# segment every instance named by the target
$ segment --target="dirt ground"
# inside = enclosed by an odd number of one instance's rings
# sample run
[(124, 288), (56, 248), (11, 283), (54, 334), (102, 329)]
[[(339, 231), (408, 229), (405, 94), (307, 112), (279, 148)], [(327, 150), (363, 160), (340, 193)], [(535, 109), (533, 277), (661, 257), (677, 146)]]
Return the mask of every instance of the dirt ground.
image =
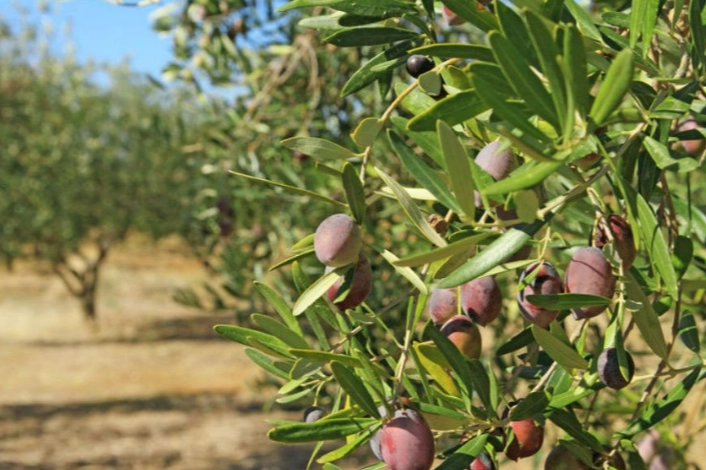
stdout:
[(272, 407), (273, 391), (257, 387), (262, 375), (237, 344), (223, 340), (211, 331), (214, 324), (231, 322), (231, 315), (211, 315), (178, 305), (170, 299), (176, 288), (193, 286), (207, 278), (199, 263), (173, 244), (155, 245), (129, 244), (112, 252), (103, 272), (98, 301), (100, 329), (96, 334), (83, 322), (77, 301), (68, 295), (58, 278), (33, 266), (21, 264), (11, 273), (0, 271), (0, 459), (0, 470), (99, 469), (157, 469), (220, 470), (305, 468), (311, 446), (281, 446), (267, 441), (268, 419), (298, 418), (299, 412), (284, 412)]
[[(177, 288), (198, 285), (207, 279), (200, 264), (175, 243), (150, 244), (132, 242), (113, 251), (102, 273), (98, 305), (100, 328), (96, 333), (83, 321), (77, 300), (69, 296), (58, 278), (34, 265), (19, 264), (12, 273), (0, 270), (0, 470), (128, 470), (254, 470), (305, 469), (312, 445), (285, 446), (267, 441), (266, 434), (271, 419), (299, 419), (300, 411), (285, 411), (274, 403), (274, 388), (260, 385), (264, 375), (245, 355), (241, 346), (218, 337), (211, 329), (214, 324), (232, 322), (231, 314), (209, 314), (175, 304), (171, 297)], [(501, 464), (504, 470), (526, 470), (543, 467), (540, 453), (535, 458)], [(371, 462), (372, 454), (366, 445), (341, 467), (353, 469)], [(548, 427), (544, 445), (550, 446), (557, 434)]]

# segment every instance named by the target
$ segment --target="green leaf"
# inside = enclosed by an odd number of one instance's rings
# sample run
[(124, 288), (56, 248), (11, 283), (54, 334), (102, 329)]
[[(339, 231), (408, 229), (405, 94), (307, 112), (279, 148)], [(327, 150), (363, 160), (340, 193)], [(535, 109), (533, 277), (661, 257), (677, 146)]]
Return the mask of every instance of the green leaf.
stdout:
[(367, 62), (353, 74), (343, 87), (341, 91), (341, 96), (344, 97), (352, 94), (364, 88), (370, 84), (382, 78), (395, 69), (400, 66), (408, 54), (408, 50), (418, 43), (418, 41), (404, 41), (389, 48), (377, 55)]
[(442, 89), (442, 80), (440, 75), (435, 71), (430, 71), (424, 73), (418, 77), (419, 87), (425, 92), (432, 96), (438, 96)]
[(356, 438), (339, 448), (329, 452), (320, 457), (317, 461), (319, 463), (325, 464), (323, 468), (327, 470), (335, 468), (339, 468), (332, 465), (329, 462), (337, 461), (349, 455), (369, 441), (371, 437), (382, 425), (380, 422), (378, 426), (373, 426)]
[(482, 433), (466, 442), (449, 457), (442, 462), (435, 470), (457, 470), (470, 468), (472, 462), (484, 449), (488, 437), (488, 433)]
[(434, 379), (444, 392), (455, 397), (459, 395), (459, 391), (453, 379), (447, 371), (448, 367), (448, 363), (439, 352), (437, 347), (431, 344), (417, 343), (413, 343), (413, 350), (417, 353), (412, 355), (417, 363), (417, 367), (422, 366), (430, 376)]
[(353, 418), (331, 419), (325, 418), (312, 423), (300, 423), (284, 424), (271, 429), (267, 434), (269, 439), (277, 442), (290, 443), (295, 443), (314, 442), (326, 440), (335, 440), (353, 434), (364, 431), (379, 421), (373, 418)]
[(461, 123), (486, 111), (488, 107), (481, 99), (478, 93), (474, 90), (466, 90), (446, 97), (438, 101), (432, 106), (410, 120), (408, 124), (408, 129), (415, 131), (423, 131), (433, 129), (438, 120), (442, 120), (451, 126)]
[(408, 125), (409, 120), (398, 116), (393, 116), (391, 119), (392, 124), (403, 134), (407, 136), (415, 143), (433, 160), (443, 169), (445, 165), (443, 157), (435, 130), (425, 131), (420, 132), (409, 130)]
[(388, 137), (395, 152), (400, 158), (401, 162), (405, 167), (420, 184), (428, 190), (443, 204), (458, 213), (462, 212), (461, 208), (446, 184), (437, 173), (426, 164), (421, 157), (415, 154), (396, 133), (388, 130)]
[(419, 54), (444, 58), (459, 58), (480, 60), (488, 62), (494, 61), (494, 57), (490, 48), (483, 45), (474, 44), (438, 43), (418, 47), (409, 51), (412, 54)]
[(676, 275), (678, 279), (681, 279), (686, 272), (693, 258), (694, 250), (693, 239), (679, 234), (674, 241), (674, 246), (672, 259)]
[(289, 353), (296, 357), (309, 360), (310, 361), (322, 364), (327, 364), (333, 361), (335, 361), (350, 367), (362, 367), (359, 360), (353, 357), (345, 355), (321, 351), (317, 351), (309, 349), (289, 349)]
[(680, 338), (686, 347), (698, 355), (700, 351), (700, 335), (698, 330), (698, 326), (691, 311), (683, 310), (681, 315), (678, 329)]
[(386, 261), (401, 275), (407, 279), (420, 292), (425, 295), (428, 293), (428, 289), (422, 280), (415, 271), (408, 267), (400, 266), (396, 263), (400, 260), (395, 255), (387, 250), (383, 250), (381, 254)]
[(602, 446), (598, 440), (590, 433), (586, 431), (584, 427), (579, 421), (573, 412), (562, 409), (558, 409), (549, 414), (549, 419), (577, 441), (588, 447), (593, 451), (601, 453), (604, 451)]
[(295, 137), (281, 141), (282, 145), (291, 150), (298, 151), (313, 158), (330, 159), (345, 159), (354, 158), (359, 156), (346, 148), (324, 139), (309, 137)]
[(625, 273), (625, 288), (629, 299), (641, 305), (638, 311), (633, 312), (633, 318), (645, 341), (653, 352), (663, 359), (667, 359), (668, 355), (668, 351), (659, 320), (650, 300), (644, 293), (631, 272), (629, 271)]
[(646, 407), (634, 423), (624, 431), (619, 434), (628, 439), (642, 431), (648, 429), (668, 417), (673, 411), (677, 409), (693, 386), (699, 381), (703, 379), (703, 375), (701, 375), (701, 366), (694, 369), (690, 374), (681, 381), (676, 384), (674, 388), (661, 398), (653, 401)]
[(690, 55), (695, 69), (700, 65), (702, 71), (704, 66), (704, 58), (706, 54), (706, 28), (704, 27), (703, 10), (703, 4), (699, 1), (691, 1), (689, 4), (688, 16), (691, 35), (691, 40), (690, 42), (693, 46), (693, 51)]
[(481, 277), (521, 249), (547, 221), (538, 221), (530, 225), (520, 224), (511, 228), (477, 255), (472, 258), (440, 282), (439, 287), (444, 288), (455, 287), (477, 278)]
[(564, 34), (564, 52), (563, 57), (568, 73), (567, 82), (571, 83), (569, 92), (573, 93), (574, 101), (576, 107), (582, 116), (585, 116), (589, 108), (589, 91), (586, 52), (582, 37), (574, 25), (570, 24), (565, 27)]
[(288, 371), (278, 367), (276, 362), (260, 351), (256, 349), (249, 348), (245, 348), (246, 355), (256, 364), (271, 374), (285, 380), (289, 380), (289, 376)]
[(479, 234), (464, 238), (458, 241), (452, 243), (442, 248), (438, 248), (431, 251), (413, 255), (406, 257), (395, 262), (395, 266), (405, 266), (410, 267), (419, 266), (448, 258), (465, 252), (476, 245), (481, 241), (491, 236), (497, 235), (490, 232), (484, 232)]
[(452, 129), (443, 121), (439, 120), (437, 123), (437, 131), (439, 135), (440, 146), (446, 162), (446, 166), (449, 178), (457, 200), (460, 205), (463, 209), (463, 213), (470, 218), (475, 214), (474, 184), (470, 166), (470, 161), (465, 149)]
[(479, 397), (485, 408), (491, 414), (495, 413), (494, 409), (492, 405), (493, 401), (490, 388), (490, 381), (488, 377), (488, 373), (482, 363), (476, 359), (472, 359), (469, 361), (470, 371), (470, 376), (472, 383), (472, 387), (473, 389)]
[(517, 404), (512, 410), (510, 414), (510, 419), (514, 421), (519, 421), (525, 419), (534, 417), (543, 414), (550, 402), (551, 396), (548, 392), (544, 390), (530, 393)]
[(588, 362), (579, 355), (574, 348), (568, 345), (544, 329), (533, 325), (531, 326), (532, 332), (536, 340), (552, 359), (567, 369), (588, 369)]
[(271, 335), (255, 330), (233, 325), (217, 325), (213, 327), (217, 333), (225, 338), (247, 346), (254, 345), (250, 340), (252, 338), (269, 349), (284, 357), (293, 357), (288, 351), (289, 347), (280, 339)]
[(407, 29), (388, 27), (362, 27), (358, 28), (351, 28), (338, 31), (324, 38), (324, 42), (332, 44), (339, 47), (355, 47), (377, 45), (385, 44), (403, 40), (413, 39), (418, 37), (418, 33)]
[(643, 239), (652, 264), (661, 275), (665, 288), (672, 298), (678, 298), (678, 290), (676, 274), (672, 263), (670, 250), (658, 225), (651, 208), (642, 195), (638, 194), (636, 196), (637, 215), (640, 222), (640, 228)]
[(299, 260), (309, 257), (313, 257), (315, 253), (314, 247), (309, 249), (298, 253), (294, 255), (284, 259), (269, 267), (268, 271), (272, 272), (282, 267), (293, 263)]
[(498, 181), (482, 189), (481, 194), (488, 196), (502, 195), (519, 190), (531, 188), (542, 182), (549, 176), (557, 171), (565, 163), (562, 161), (553, 161), (549, 162), (531, 162), (522, 166), (517, 170), (513, 172), (506, 178)]
[(456, 14), (486, 33), (492, 29), (497, 28), (497, 22), (491, 12), (485, 9), (479, 10), (475, 3), (462, 0), (443, 0), (443, 4)]
[(667, 146), (648, 136), (644, 136), (643, 143), (645, 148), (654, 161), (658, 168), (666, 170), (670, 170), (672, 169), (682, 173), (693, 171), (694, 169), (698, 168), (699, 164), (697, 160), (692, 158), (687, 157), (679, 159), (675, 159), (671, 157), (670, 152)]
[(446, 246), (445, 240), (432, 228), (415, 203), (406, 192), (393, 178), (389, 176), (380, 169), (375, 167), (376, 172), (393, 193), (412, 222), (429, 241), (437, 246), (441, 247)]
[(383, 123), (376, 118), (372, 117), (370, 118), (366, 118), (361, 121), (351, 135), (352, 138), (355, 143), (362, 147), (367, 147), (373, 144), (382, 127)]
[(447, 430), (451, 431), (468, 424), (468, 418), (462, 414), (450, 409), (421, 402), (413, 405), (420, 411), (432, 430), (433, 429), (439, 431)]
[(633, 65), (633, 52), (629, 49), (623, 49), (616, 56), (607, 72), (594, 101), (589, 114), (596, 126), (600, 126), (619, 106), (630, 87), (634, 70)]
[(522, 331), (514, 336), (509, 340), (503, 344), (497, 349), (496, 354), (499, 356), (511, 353), (516, 351), (531, 344), (535, 341), (531, 328), (527, 328)]
[(463, 388), (467, 396), (471, 395), (473, 384), (473, 379), (469, 365), (465, 358), (459, 350), (437, 327), (430, 325), (425, 331), (432, 340), (457, 376), (458, 382)]
[(302, 330), (288, 305), (287, 304), (278, 293), (268, 286), (259, 281), (255, 281), (254, 285), (256, 289), (277, 312), (288, 327), (300, 335), (302, 335)]
[(306, 289), (297, 300), (293, 308), (293, 314), (297, 316), (301, 315), (309, 307), (326, 293), (339, 279), (343, 270), (342, 268), (338, 268), (323, 275)]
[(489, 40), (495, 56), (506, 78), (514, 88), (518, 96), (522, 97), (530, 110), (542, 117), (557, 130), (561, 128), (555, 110), (552, 106), (552, 101), (551, 97), (538, 78), (532, 71), (526, 57), (521, 55), (509, 40), (496, 31), (489, 33)]
[(578, 30), (587, 37), (600, 44), (603, 43), (602, 37), (593, 20), (588, 13), (583, 7), (573, 0), (565, 0), (564, 5), (576, 21)]
[(659, 0), (633, 0), (630, 17), (629, 43), (631, 48), (634, 48), (637, 44), (640, 34), (642, 34), (643, 50), (643, 56), (646, 56), (648, 48), (647, 45), (651, 44), (652, 35), (657, 18), (659, 7)]
[(560, 50), (550, 32), (544, 22), (545, 20), (535, 13), (531, 11), (526, 11), (525, 16), (530, 36), (541, 65), (542, 71), (548, 82), (550, 93), (560, 125), (561, 129), (565, 129), (571, 124), (563, 119), (567, 114), (567, 90), (565, 84), (564, 74), (556, 59), (561, 56)]
[(397, 17), (416, 12), (415, 5), (397, 0), (386, 0), (384, 3), (377, 0), (344, 0), (335, 3), (332, 7), (338, 10), (343, 11), (348, 13), (362, 16), (373, 17), (381, 19)]
[(233, 171), (229, 172), (236, 176), (277, 187), (292, 193), (306, 196), (321, 200), (334, 205), (347, 208), (347, 205), (312, 191), (299, 188), (289, 185), (272, 181), (266, 179), (253, 176)]
[(287, 344), (295, 348), (307, 349), (309, 346), (305, 339), (299, 334), (286, 326), (267, 316), (259, 314), (252, 314), (251, 317), (263, 330), (280, 339)]
[(540, 295), (528, 295), (526, 298), (529, 302), (537, 306), (554, 310), (565, 310), (575, 308), (581, 308), (585, 307), (609, 305), (613, 300), (602, 296), (583, 294), (579, 294), (563, 293), (562, 294)]
[(331, 363), (331, 368), (336, 380), (353, 402), (357, 404), (360, 408), (372, 417), (379, 418), (379, 413), (372, 397), (361, 380), (350, 370), (340, 362), (335, 361)]
[(353, 217), (358, 224), (364, 223), (366, 210), (366, 206), (364, 190), (362, 183), (358, 174), (353, 165), (348, 162), (344, 164), (342, 176), (342, 181), (349, 207), (350, 207)]

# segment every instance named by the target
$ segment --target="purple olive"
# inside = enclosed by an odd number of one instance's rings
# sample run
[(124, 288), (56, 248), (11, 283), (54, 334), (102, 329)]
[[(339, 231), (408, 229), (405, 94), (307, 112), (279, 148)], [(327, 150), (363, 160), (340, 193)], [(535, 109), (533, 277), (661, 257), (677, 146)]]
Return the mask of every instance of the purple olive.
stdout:
[(325, 265), (331, 267), (340, 267), (345, 266), (354, 262), (358, 259), (359, 252), (361, 247), (362, 237), (360, 229), (353, 219), (344, 214), (335, 214), (325, 219), (317, 228), (314, 237), (314, 247), (317, 258)]
[(617, 349), (611, 347), (603, 350), (598, 359), (597, 367), (601, 381), (609, 387), (617, 390), (623, 388), (629, 384), (634, 374), (635, 367), (634, 362), (630, 354), (626, 351), (625, 353), (628, 364), (628, 378), (623, 377), (619, 367), (618, 354)]
[(380, 435), (380, 450), (382, 459), (391, 470), (429, 470), (433, 464), (435, 448), (432, 432), (425, 420), (419, 413), (412, 409), (396, 410), (393, 417), (383, 425)]
[(426, 309), (434, 324), (437, 325), (443, 324), (458, 313), (458, 305), (457, 288), (453, 288), (443, 289), (437, 288), (432, 290), (427, 302)]
[(496, 466), (493, 460), (486, 452), (482, 452), (473, 460), (468, 470), (496, 470)]
[(522, 274), (520, 278), (520, 283), (536, 270), (539, 269), (534, 278), (525, 288), (518, 292), (517, 299), (521, 314), (527, 321), (543, 328), (548, 328), (550, 324), (559, 314), (559, 310), (549, 310), (532, 304), (526, 297), (530, 295), (545, 295), (558, 294), (563, 292), (563, 286), (561, 278), (552, 264), (545, 261), (532, 263)]
[[(632, 265), (636, 257), (636, 251), (632, 229), (625, 219), (617, 215), (613, 214), (608, 217), (608, 226), (614, 240), (615, 247), (622, 261), (623, 269), (628, 270)], [(602, 249), (609, 241), (606, 231), (605, 225), (601, 223), (597, 229), (594, 244), (597, 247)]]
[[(514, 152), (508, 148), (501, 150), (504, 144), (499, 141), (495, 141), (488, 144), (480, 150), (474, 161), (496, 181), (503, 179), (509, 175), (517, 166), (517, 158)], [(479, 192), (475, 191), (475, 203), (478, 208), (482, 208), (482, 199)], [(497, 203), (491, 201), (490, 206), (496, 206)]]
[(461, 305), (465, 313), (476, 323), (485, 326), (497, 318), (502, 306), (502, 293), (494, 277), (484, 277), (467, 282), (461, 286)]
[[(372, 288), (372, 270), (369, 262), (366, 256), (360, 252), (358, 260), (354, 268), (349, 270), (345, 276), (346, 284), (350, 284), (348, 293), (344, 299), (334, 304), (341, 310), (357, 307), (366, 299)], [(345, 279), (341, 278), (327, 291), (327, 297), (333, 302), (338, 296)], [(328, 271), (335, 268), (327, 268)]]
[(529, 457), (537, 453), (541, 448), (543, 442), (544, 432), (544, 428), (532, 419), (532, 418), (529, 418), (517, 421), (511, 421), (508, 425), (513, 434), (507, 433), (506, 439), (510, 441), (505, 448), (505, 452), (508, 458), (516, 461), (521, 458)]
[(422, 55), (412, 55), (407, 59), (406, 66), (406, 70), (413, 78), (417, 78), (421, 75), (432, 70), (435, 66), (433, 60), (426, 56)]
[(317, 406), (311, 406), (306, 408), (303, 414), (303, 418), (304, 422), (308, 423), (312, 423), (322, 418), (326, 413), (324, 408)]
[[(599, 248), (595, 247), (584, 247), (577, 250), (574, 254), (566, 270), (565, 277), (565, 290), (570, 293), (594, 295), (612, 298), (615, 291), (615, 277), (612, 272), (612, 268)], [(591, 318), (598, 315), (607, 309), (606, 305), (572, 309), (575, 319)]]

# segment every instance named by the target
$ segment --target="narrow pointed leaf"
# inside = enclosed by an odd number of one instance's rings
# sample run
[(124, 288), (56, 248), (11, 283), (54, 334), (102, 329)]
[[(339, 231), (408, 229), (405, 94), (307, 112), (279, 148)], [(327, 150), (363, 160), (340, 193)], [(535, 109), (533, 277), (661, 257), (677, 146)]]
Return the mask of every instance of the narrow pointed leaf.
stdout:
[(429, 241), (437, 246), (441, 247), (446, 245), (445, 240), (432, 228), (415, 203), (401, 186), (396, 181), (377, 167), (375, 169), (377, 173), (383, 181), (390, 189), (393, 193), (405, 212), (414, 224)]
[(339, 145), (324, 139), (308, 137), (294, 137), (281, 142), (287, 149), (298, 151), (313, 158), (328, 159), (344, 159), (355, 158), (357, 155), (351, 151)]
[(330, 287), (334, 285), (341, 276), (341, 269), (339, 269), (326, 273), (307, 288), (300, 296), (297, 300), (293, 308), (293, 314), (297, 316), (301, 315), (309, 307), (326, 293)]
[(395, 262), (395, 265), (411, 267), (427, 264), (461, 254), (476, 245), (481, 241), (496, 234), (489, 232), (484, 232), (452, 243), (442, 248), (435, 249), (431, 251), (406, 257)]
[(437, 102), (431, 107), (427, 109), (410, 120), (408, 124), (409, 129), (415, 131), (422, 131), (434, 129), (437, 121), (442, 120), (451, 126), (461, 123), (478, 115), (486, 111), (488, 107), (475, 90), (471, 89), (460, 92), (449, 96)]
[(595, 124), (599, 126), (609, 117), (611, 113), (617, 109), (630, 87), (634, 70), (633, 65), (633, 52), (629, 49), (624, 49), (618, 53), (607, 72), (589, 113)]
[(300, 195), (312, 197), (329, 203), (338, 206), (347, 207), (347, 205), (312, 191), (303, 189), (282, 183), (280, 183), (257, 177), (233, 171), (230, 172), (230, 173), (243, 178), (281, 188), (289, 192)]
[(349, 369), (340, 362), (335, 361), (331, 363), (331, 368), (338, 384), (342, 387), (354, 403), (355, 403), (364, 411), (371, 416), (377, 418), (380, 416), (374, 401), (362, 381)]
[(366, 207), (364, 189), (357, 172), (351, 163), (346, 163), (343, 168), (342, 181), (349, 207), (350, 207), (353, 217), (358, 224), (362, 224), (365, 219)]
[(354, 142), (361, 147), (367, 147), (373, 144), (382, 127), (382, 123), (377, 118), (371, 117), (362, 120), (358, 125), (351, 135)]
[(348, 28), (334, 33), (324, 38), (324, 42), (330, 43), (339, 47), (356, 47), (374, 45), (379, 45), (404, 40), (414, 39), (419, 35), (416, 32), (401, 28), (385, 27), (362, 27), (358, 28)]
[(669, 248), (650, 206), (641, 194), (636, 194), (637, 215), (640, 222), (640, 228), (646, 249), (650, 257), (651, 262), (661, 276), (666, 290), (674, 299), (678, 298), (678, 290), (676, 273), (671, 258), (671, 254)]
[(289, 346), (277, 337), (255, 330), (233, 325), (217, 325), (213, 327), (217, 333), (225, 338), (239, 343), (248, 346), (252, 345), (252, 342), (248, 339), (253, 338), (266, 347), (284, 357), (294, 357), (288, 352)]
[(270, 373), (275, 376), (285, 380), (289, 380), (288, 372), (282, 369), (276, 365), (275, 361), (257, 349), (247, 348), (245, 350), (246, 355), (256, 364)]
[(443, 121), (437, 121), (437, 128), (440, 144), (446, 163), (447, 171), (457, 200), (463, 211), (468, 217), (472, 217), (475, 213), (474, 183), (471, 171), (469, 157), (454, 131)]
[(625, 273), (625, 287), (629, 299), (642, 305), (638, 311), (633, 312), (633, 318), (643, 338), (653, 352), (663, 359), (667, 359), (668, 351), (657, 313), (654, 309), (650, 300), (644, 293), (630, 271)]
[(273, 335), (294, 348), (300, 348), (305, 349), (309, 347), (309, 345), (303, 337), (283, 324), (267, 316), (259, 314), (253, 314), (251, 317), (264, 331)]
[(457, 470), (469, 468), (473, 460), (482, 452), (485, 447), (488, 437), (488, 433), (482, 433), (466, 442), (459, 448), (448, 458), (443, 461), (435, 470)]
[(576, 294), (566, 293), (564, 294), (538, 295), (527, 295), (527, 300), (534, 305), (544, 308), (548, 308), (554, 310), (566, 310), (574, 308), (609, 305), (613, 300), (602, 296), (583, 294)]
[(415, 271), (408, 267), (401, 266), (397, 265), (399, 258), (387, 250), (385, 250), (380, 253), (386, 261), (401, 275), (413, 284), (415, 288), (423, 294), (427, 294), (428, 290), (425, 284)]
[(273, 289), (259, 281), (255, 281), (254, 284), (256, 289), (276, 311), (289, 328), (301, 335), (302, 333), (301, 327), (292, 313), (291, 309), (278, 293)]
[(349, 435), (364, 431), (371, 426), (379, 421), (373, 418), (342, 418), (340, 419), (322, 419), (312, 423), (300, 423), (284, 424), (271, 429), (268, 433), (268, 438), (276, 442), (293, 443), (313, 442), (325, 440), (332, 440), (342, 438)]
[(322, 364), (326, 364), (335, 361), (350, 367), (361, 367), (359, 360), (350, 356), (322, 351), (317, 351), (309, 349), (293, 349), (289, 349), (289, 353), (296, 357), (306, 359), (310, 361)]
[(533, 325), (531, 328), (535, 338), (540, 345), (547, 353), (551, 358), (562, 366), (568, 369), (588, 369), (588, 362), (579, 355), (574, 348), (566, 344), (544, 329)]

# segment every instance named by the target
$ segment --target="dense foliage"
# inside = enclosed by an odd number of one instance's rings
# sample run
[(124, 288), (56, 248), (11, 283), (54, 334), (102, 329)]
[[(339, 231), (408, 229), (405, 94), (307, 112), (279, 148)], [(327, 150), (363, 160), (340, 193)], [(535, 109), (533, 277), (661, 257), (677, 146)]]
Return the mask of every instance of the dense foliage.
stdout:
[[(299, 37), (313, 39), (312, 28), (327, 45), (308, 44), (317, 55), (344, 65), (311, 76), (331, 98), (327, 114), (358, 122), (346, 140), (347, 129), (314, 119), (282, 145), (318, 162), (319, 179), (301, 180), (308, 172), (283, 177), (280, 168), (263, 163), (256, 173), (235, 165), (234, 181), (269, 185), (273, 194), (307, 199), (306, 216), (285, 230), (306, 232), (276, 269), (289, 273), (297, 290), (256, 285), (277, 316), (253, 314), (253, 325), (218, 325), (216, 332), (247, 347), (246, 354), (281, 383), (279, 403), (313, 404), (329, 411), (326, 416), (276, 424), (269, 437), (281, 442), (319, 442), (347, 438), (336, 450), (311, 458), (327, 467), (370, 443), (373, 453), (392, 469), (429, 469), (434, 455), (443, 469), (487, 468), (523, 457), (543, 461), (538, 449), (553, 449), (547, 470), (571, 459), (578, 468), (643, 468), (661, 461), (668, 468), (687, 468), (684, 451), (703, 426), (704, 409), (699, 399), (686, 406), (689, 394), (704, 387), (700, 349), (704, 318), (706, 216), (703, 211), (705, 16), (703, 2), (636, 0), (626, 5), (600, 1), (587, 11), (572, 0), (494, 2), (371, 0), (295, 0), (280, 9), (305, 11), (278, 58), (283, 61), (299, 55)], [(186, 26), (185, 52), (195, 58), (204, 50), (212, 59), (244, 53), (235, 42), (221, 50), (195, 43), (198, 27), (222, 38), (234, 14), (227, 2), (188, 2), (177, 22)], [(372, 292), (361, 305), (339, 308), (354, 291), (359, 260), (349, 254), (356, 249), (372, 260)], [(472, 284), (493, 276), (502, 294), (499, 316), (470, 305), (475, 301), (495, 307), (495, 289)], [(282, 84), (247, 96), (255, 110), (286, 87)], [(361, 237), (345, 217), (336, 218), (340, 230), (316, 229), (327, 216), (344, 212), (360, 226)], [(235, 70), (261, 84), (279, 79), (239, 65)], [(291, 100), (310, 103), (316, 89), (299, 88)], [(350, 50), (364, 58), (352, 71), (345, 63)], [(268, 218), (294, 211), (267, 210)], [(330, 197), (335, 186), (345, 199)]]

